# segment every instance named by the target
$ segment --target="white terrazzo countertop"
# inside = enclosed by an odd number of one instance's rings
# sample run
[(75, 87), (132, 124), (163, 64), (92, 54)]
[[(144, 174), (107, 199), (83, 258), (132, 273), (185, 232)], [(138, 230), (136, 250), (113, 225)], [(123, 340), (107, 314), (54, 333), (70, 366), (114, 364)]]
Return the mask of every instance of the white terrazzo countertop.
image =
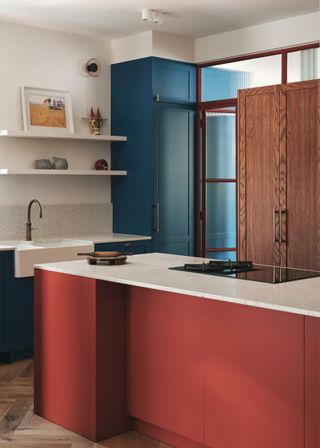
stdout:
[(67, 274), (159, 290), (190, 295), (198, 297), (235, 303), (311, 316), (320, 317), (320, 277), (294, 281), (280, 284), (272, 284), (206, 275), (188, 272), (169, 270), (169, 267), (181, 266), (186, 263), (200, 262), (205, 259), (164, 254), (152, 253), (129, 257), (127, 264), (119, 266), (96, 266), (90, 265), (85, 261), (62, 262), (34, 266), (37, 268)]
[[(108, 234), (96, 234), (74, 235), (71, 237), (67, 236), (63, 238), (46, 238), (40, 239), (34, 238), (32, 242), (51, 241), (59, 240), (64, 239), (69, 241), (73, 241), (92, 242), (93, 244), (104, 243), (118, 243), (132, 241), (151, 240), (150, 236), (135, 235), (110, 233)], [(9, 241), (0, 241), (0, 251), (6, 251), (15, 250), (21, 243), (25, 243), (25, 241), (19, 240), (11, 240)]]
[(81, 240), (92, 241), (94, 245), (95, 244), (102, 243), (117, 243), (130, 241), (151, 240), (151, 236), (134, 235), (113, 233), (111, 234), (98, 234), (84, 235), (80, 235), (72, 236), (72, 238), (67, 238), (70, 239)]
[(16, 246), (9, 244), (11, 245), (1, 244), (0, 245), (0, 251), (11, 251), (16, 249)]

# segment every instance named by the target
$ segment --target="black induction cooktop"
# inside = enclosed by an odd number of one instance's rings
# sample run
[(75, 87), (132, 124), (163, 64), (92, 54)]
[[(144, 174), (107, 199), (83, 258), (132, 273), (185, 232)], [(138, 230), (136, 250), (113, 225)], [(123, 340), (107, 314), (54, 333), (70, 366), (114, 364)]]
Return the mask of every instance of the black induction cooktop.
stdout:
[(174, 267), (170, 267), (169, 269), (180, 271), (197, 273), (202, 274), (220, 276), (227, 278), (231, 278), (270, 283), (276, 284), (291, 281), (316, 277), (320, 277), (320, 272), (300, 269), (254, 264), (250, 261), (235, 261), (237, 262), (218, 260), (212, 260), (212, 261), (196, 264), (197, 263), (186, 264), (182, 266)]

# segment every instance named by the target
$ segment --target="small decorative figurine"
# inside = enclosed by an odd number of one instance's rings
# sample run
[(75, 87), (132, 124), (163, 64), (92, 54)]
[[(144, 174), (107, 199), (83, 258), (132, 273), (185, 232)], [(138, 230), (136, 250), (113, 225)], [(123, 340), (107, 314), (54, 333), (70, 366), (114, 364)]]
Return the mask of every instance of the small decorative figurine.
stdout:
[(34, 164), (36, 169), (52, 169), (53, 167), (53, 166), (52, 162), (48, 159), (38, 159), (40, 160), (35, 160)]
[(107, 120), (108, 119), (103, 119), (100, 112), (99, 108), (97, 108), (97, 112), (95, 114), (92, 107), (91, 109), (89, 118), (83, 118), (84, 121), (85, 119), (88, 123), (91, 134), (96, 135), (100, 135), (100, 130), (105, 120), (106, 122)]
[(98, 170), (108, 170), (108, 164), (106, 160), (104, 159), (100, 159), (95, 162), (95, 169)]
[(66, 170), (68, 169), (68, 163), (67, 159), (63, 158), (55, 157), (53, 157), (53, 169)]

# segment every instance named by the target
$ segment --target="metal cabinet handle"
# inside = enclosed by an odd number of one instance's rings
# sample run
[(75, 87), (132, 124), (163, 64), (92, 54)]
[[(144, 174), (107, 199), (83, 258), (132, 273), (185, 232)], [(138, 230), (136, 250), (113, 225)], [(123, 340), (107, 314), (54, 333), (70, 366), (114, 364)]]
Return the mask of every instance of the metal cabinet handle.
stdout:
[[(287, 241), (287, 210), (283, 209), (280, 209), (280, 242), (282, 243), (286, 243)], [(283, 237), (283, 227), (282, 229), (283, 224), (284, 224), (285, 230), (285, 237)], [(283, 221), (283, 215), (284, 217), (284, 222)]]
[(153, 203), (153, 208), (154, 208), (156, 212), (156, 216), (155, 221), (156, 225), (154, 226), (153, 231), (157, 233), (160, 233), (160, 204), (158, 203), (154, 204)]
[[(277, 224), (279, 227), (279, 223), (280, 211), (276, 209), (274, 211), (273, 227), (274, 241), (275, 242), (280, 242), (281, 237), (279, 236), (277, 236)], [(281, 235), (281, 231), (280, 229), (280, 233)]]

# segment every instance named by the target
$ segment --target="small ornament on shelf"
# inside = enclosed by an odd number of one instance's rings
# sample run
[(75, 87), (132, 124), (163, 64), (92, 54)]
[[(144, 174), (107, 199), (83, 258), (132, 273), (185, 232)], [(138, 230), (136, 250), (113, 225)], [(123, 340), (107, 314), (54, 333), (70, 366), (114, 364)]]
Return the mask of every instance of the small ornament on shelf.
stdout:
[(106, 118), (102, 118), (99, 108), (97, 108), (97, 112), (95, 114), (92, 107), (91, 109), (89, 118), (83, 118), (83, 120), (87, 121), (89, 126), (90, 131), (92, 135), (100, 135), (100, 131), (103, 124), (103, 123), (108, 120)]
[(95, 162), (95, 169), (98, 170), (104, 170), (104, 171), (108, 170), (108, 164), (106, 160), (104, 159), (100, 159)]

